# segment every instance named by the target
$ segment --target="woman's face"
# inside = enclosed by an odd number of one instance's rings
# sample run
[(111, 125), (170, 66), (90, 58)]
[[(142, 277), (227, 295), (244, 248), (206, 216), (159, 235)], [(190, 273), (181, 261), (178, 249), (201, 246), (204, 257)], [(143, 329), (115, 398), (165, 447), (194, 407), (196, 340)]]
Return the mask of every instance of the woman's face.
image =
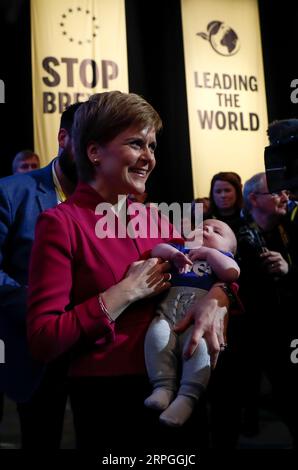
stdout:
[(154, 154), (156, 146), (156, 134), (154, 128), (140, 129), (134, 126), (125, 130), (119, 134), (112, 140), (105, 145), (95, 144), (97, 151), (90, 156), (89, 152), (89, 159), (97, 158), (99, 162), (96, 173), (95, 182), (100, 192), (107, 200), (111, 200), (120, 194), (142, 194), (145, 190), (145, 185), (148, 178), (156, 163)]
[(226, 181), (221, 180), (217, 180), (214, 184), (213, 189), (213, 197), (215, 204), (219, 211), (223, 211), (224, 212), (228, 210), (234, 209), (236, 203), (237, 197), (236, 191), (233, 185)]

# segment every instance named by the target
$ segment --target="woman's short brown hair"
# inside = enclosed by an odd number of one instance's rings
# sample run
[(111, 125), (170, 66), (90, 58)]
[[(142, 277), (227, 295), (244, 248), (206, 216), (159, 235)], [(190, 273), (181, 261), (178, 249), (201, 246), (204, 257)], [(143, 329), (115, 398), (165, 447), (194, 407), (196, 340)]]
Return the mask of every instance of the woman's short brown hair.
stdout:
[(153, 107), (144, 99), (139, 95), (132, 93), (123, 93), (119, 91), (112, 91), (92, 95), (89, 100), (82, 104), (77, 111), (75, 116), (73, 128), (73, 138), (76, 162), (78, 169), (79, 178), (86, 182), (90, 181), (94, 175), (94, 168), (87, 155), (87, 146), (92, 141), (102, 144), (106, 144), (112, 140), (120, 133), (132, 126), (137, 126), (143, 129), (147, 127), (152, 128), (157, 132), (162, 128), (162, 122), (160, 117)]

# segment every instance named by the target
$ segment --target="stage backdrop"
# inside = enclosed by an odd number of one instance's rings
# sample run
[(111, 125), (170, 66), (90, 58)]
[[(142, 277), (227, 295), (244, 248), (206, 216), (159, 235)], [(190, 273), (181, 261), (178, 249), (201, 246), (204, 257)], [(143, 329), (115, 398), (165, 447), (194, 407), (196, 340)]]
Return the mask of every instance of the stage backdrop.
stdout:
[(264, 148), (267, 144), (266, 129), (268, 124), (259, 20), (257, 0), (181, 0), (189, 122), (194, 190), (195, 197), (208, 195), (211, 177), (219, 171), (233, 171), (239, 173), (244, 181), (255, 173), (264, 170), (263, 156)]
[(31, 35), (32, 57), (33, 112), (34, 130), (34, 149), (40, 157), (43, 165), (49, 162), (57, 153), (57, 135), (61, 113), (68, 105), (78, 101), (85, 101), (90, 95), (98, 92), (114, 90), (128, 91), (128, 78), (126, 40), (125, 9), (124, 0), (31, 0)]

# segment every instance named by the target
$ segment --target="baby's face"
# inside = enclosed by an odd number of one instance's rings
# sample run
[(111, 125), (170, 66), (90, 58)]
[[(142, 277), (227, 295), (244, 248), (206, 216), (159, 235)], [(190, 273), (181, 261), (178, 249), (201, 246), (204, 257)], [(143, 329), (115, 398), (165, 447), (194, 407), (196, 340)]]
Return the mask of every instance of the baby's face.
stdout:
[(219, 220), (215, 219), (208, 219), (203, 222), (203, 246), (229, 252), (234, 252), (236, 247), (236, 241), (235, 236), (233, 232), (229, 226), (225, 223)]

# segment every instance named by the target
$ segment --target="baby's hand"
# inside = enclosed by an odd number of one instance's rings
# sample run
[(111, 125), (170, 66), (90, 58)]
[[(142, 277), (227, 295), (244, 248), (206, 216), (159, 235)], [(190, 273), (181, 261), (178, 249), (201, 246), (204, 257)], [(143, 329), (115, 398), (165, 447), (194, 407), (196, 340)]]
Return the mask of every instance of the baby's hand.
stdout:
[(190, 250), (189, 255), (189, 257), (191, 261), (200, 260), (206, 260), (207, 257), (211, 250), (213, 250), (213, 248), (206, 247), (204, 246), (200, 246), (202, 247)]
[(186, 255), (178, 251), (172, 256), (170, 261), (173, 263), (178, 270), (180, 274), (187, 273), (189, 270), (190, 272), (190, 265), (191, 267), (193, 263), (192, 262)]

